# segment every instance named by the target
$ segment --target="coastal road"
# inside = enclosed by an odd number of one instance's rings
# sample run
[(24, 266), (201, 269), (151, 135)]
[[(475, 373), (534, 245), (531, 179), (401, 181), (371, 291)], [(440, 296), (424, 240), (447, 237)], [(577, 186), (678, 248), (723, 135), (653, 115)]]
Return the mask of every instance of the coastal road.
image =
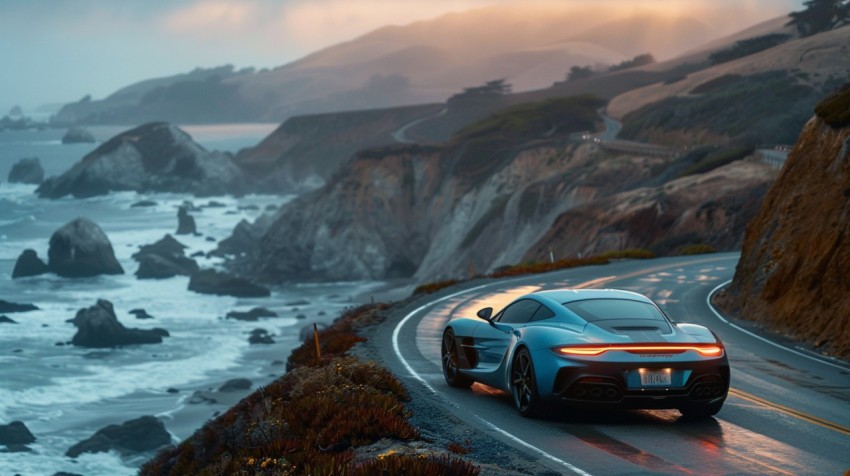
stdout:
[[(469, 288), (418, 301), (383, 326), (377, 336), (383, 361), (410, 387), (479, 430), (529, 455), (556, 473), (589, 475), (608, 474), (841, 474), (850, 469), (850, 368), (843, 362), (823, 358), (789, 342), (777, 343), (747, 328), (724, 319), (707, 303), (711, 293), (732, 278), (739, 254), (725, 254), (629, 261), (503, 280), (487, 280), (469, 284)], [(440, 366), (440, 339), (444, 324), (454, 315), (474, 315), (475, 310), (486, 306), (501, 307), (520, 295), (533, 291), (562, 287), (623, 288), (653, 297), (675, 321), (702, 324), (714, 330), (726, 345), (732, 371), (732, 384), (727, 402), (716, 418), (699, 421), (685, 419), (675, 410), (587, 412), (579, 416), (565, 414), (537, 420), (519, 417), (508, 394), (476, 383), (471, 389), (453, 389), (444, 382)]]
[(415, 143), (416, 141), (408, 138), (406, 134), (409, 129), (421, 123), (444, 115), (448, 112), (448, 108), (444, 108), (435, 113), (412, 121), (404, 125), (392, 133), (392, 136), (394, 140), (400, 143)]

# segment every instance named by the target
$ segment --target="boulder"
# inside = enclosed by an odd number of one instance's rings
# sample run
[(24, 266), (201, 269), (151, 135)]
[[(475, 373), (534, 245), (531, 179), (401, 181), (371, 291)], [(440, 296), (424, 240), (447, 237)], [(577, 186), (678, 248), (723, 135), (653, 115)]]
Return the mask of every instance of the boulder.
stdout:
[(13, 324), (17, 324), (17, 321), (14, 320), (4, 315), (0, 315), (0, 323)]
[(189, 214), (187, 208), (183, 206), (179, 207), (177, 216), (178, 218), (178, 227), (176, 233), (178, 235), (193, 234), (197, 233), (194, 217)]
[(133, 315), (134, 315), (136, 319), (153, 319), (154, 317), (146, 312), (146, 311), (147, 310), (139, 308), (141, 309), (134, 309), (128, 312)]
[(102, 195), (115, 191), (193, 193), (207, 196), (244, 191), (245, 179), (241, 169), (232, 162), (230, 154), (207, 151), (180, 128), (167, 123), (154, 122), (123, 132), (103, 143), (60, 176), (46, 181), (38, 188), (37, 193), (44, 198), (59, 198), (69, 195), (80, 198)]
[(123, 274), (124, 270), (115, 257), (111, 243), (100, 227), (92, 221), (86, 218), (77, 218), (57, 230), (52, 236), (49, 243), (48, 258), (49, 269), (60, 276), (69, 277), (87, 277), (105, 274)]
[(245, 321), (257, 321), (261, 317), (277, 317), (278, 314), (265, 308), (259, 307), (255, 307), (248, 311), (232, 311), (227, 313), (226, 318)]
[(19, 183), (39, 185), (43, 182), (45, 173), (38, 158), (22, 158), (12, 167), (8, 176), (8, 183)]
[(77, 127), (71, 127), (62, 138), (62, 144), (88, 143), (92, 143), (96, 142), (94, 135), (89, 131), (85, 129)]
[(26, 249), (21, 253), (16, 262), (12, 274), (13, 279), (40, 275), (49, 272), (48, 266), (38, 256), (36, 251), (32, 249)]
[(205, 269), (193, 274), (190, 279), (188, 289), (195, 292), (204, 294), (227, 295), (237, 297), (266, 297), (270, 296), (270, 291), (263, 287), (252, 283), (248, 280), (225, 273), (210, 269)]
[(79, 329), (72, 339), (72, 345), (83, 347), (103, 348), (127, 345), (161, 343), (163, 337), (168, 335), (167, 331), (160, 329), (145, 330), (125, 327), (117, 320), (112, 303), (106, 300), (99, 299), (94, 306), (88, 308), (80, 309), (71, 322)]
[(23, 304), (11, 302), (0, 299), (0, 313), (7, 313), (26, 312), (40, 309), (36, 306), (31, 304)]
[(11, 445), (7, 445), (4, 449), (0, 450), (0, 453), (27, 453), (32, 452), (32, 449), (25, 445), (19, 444), (15, 444)]
[(146, 255), (139, 260), (139, 267), (135, 275), (140, 279), (162, 279), (180, 275), (190, 276), (199, 270), (196, 260), (186, 257), (178, 257), (168, 258), (157, 255)]
[(184, 275), (189, 276), (200, 270), (196, 261), (185, 256), (186, 247), (170, 235), (165, 235), (162, 239), (151, 245), (144, 245), (132, 257), (140, 263), (136, 275), (140, 279), (159, 279), (172, 277), (178, 275)]
[(214, 200), (210, 200), (207, 204), (202, 206), (202, 207), (207, 208), (223, 208), (227, 206), (223, 203)]
[(114, 449), (123, 456), (154, 450), (171, 443), (171, 437), (162, 422), (154, 416), (144, 416), (136, 419), (127, 421), (119, 425), (110, 425), (99, 430), (89, 438), (79, 442), (68, 449), (65, 455), (74, 458), (84, 453), (92, 453), (107, 452)]
[(236, 378), (227, 381), (217, 390), (220, 392), (229, 392), (246, 390), (251, 389), (252, 383), (249, 379), (245, 378)]
[(158, 205), (158, 203), (154, 201), (150, 200), (144, 200), (133, 203), (130, 208), (136, 208), (153, 207)]
[(258, 328), (253, 330), (252, 330), (250, 335), (248, 339), (249, 344), (274, 344), (275, 342), (271, 336), (266, 329)]
[(0, 445), (24, 445), (32, 443), (36, 441), (36, 439), (22, 421), (14, 421), (6, 425), (0, 425)]

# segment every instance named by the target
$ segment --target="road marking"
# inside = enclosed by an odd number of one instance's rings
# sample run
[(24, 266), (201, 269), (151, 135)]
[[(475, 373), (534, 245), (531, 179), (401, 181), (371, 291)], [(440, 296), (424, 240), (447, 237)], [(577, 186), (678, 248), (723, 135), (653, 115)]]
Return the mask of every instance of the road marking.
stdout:
[(734, 388), (730, 388), (729, 394), (773, 409), (785, 414), (846, 435), (850, 435), (850, 429), (841, 425), (808, 414), (779, 404), (774, 403), (765, 399)]
[[(442, 302), (460, 295), (475, 291), (490, 285), (481, 285), (472, 288), (454, 293), (443, 297), (425, 304), (408, 313), (396, 326), (393, 331), (392, 338), (393, 350), (399, 360), (411, 376), (418, 380), (435, 395), (439, 394), (423, 377), (418, 374), (401, 354), (399, 344), (398, 338), (401, 328), (414, 316), (423, 310), (438, 303)], [(479, 416), (474, 416), (492, 430), (558, 464), (581, 476), (592, 476), (591, 474), (540, 449), (526, 442), (497, 426), (485, 420)]]
[(736, 329), (768, 344), (795, 354), (816, 362), (830, 366), (838, 369), (844, 371), (850, 370), (846, 367), (839, 365), (830, 362), (798, 351), (772, 341), (747, 330), (729, 321), (718, 312), (711, 302), (712, 296), (721, 288), (732, 282), (731, 279), (715, 287), (706, 297), (706, 303), (708, 307), (715, 315), (719, 320)]

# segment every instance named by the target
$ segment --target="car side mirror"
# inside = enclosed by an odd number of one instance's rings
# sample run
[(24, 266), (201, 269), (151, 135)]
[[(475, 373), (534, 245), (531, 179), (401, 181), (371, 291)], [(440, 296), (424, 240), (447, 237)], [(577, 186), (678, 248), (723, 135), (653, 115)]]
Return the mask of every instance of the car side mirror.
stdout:
[(493, 309), (492, 307), (486, 307), (482, 309), (481, 309), (477, 312), (477, 316), (480, 318), (489, 322), (491, 318)]

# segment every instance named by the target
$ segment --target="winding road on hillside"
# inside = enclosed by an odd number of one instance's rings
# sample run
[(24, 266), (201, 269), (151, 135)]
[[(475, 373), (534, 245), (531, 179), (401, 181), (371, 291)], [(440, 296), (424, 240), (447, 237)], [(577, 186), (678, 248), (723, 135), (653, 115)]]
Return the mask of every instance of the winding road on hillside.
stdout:
[[(428, 398), (481, 431), (526, 453), (557, 473), (585, 475), (654, 473), (671, 474), (841, 474), (850, 469), (850, 366), (815, 355), (789, 342), (779, 344), (720, 316), (707, 301), (712, 293), (732, 278), (739, 255), (733, 252), (713, 255), (626, 261), (503, 280), (486, 280), (467, 284), (466, 290), (445, 291), (418, 302), (392, 318), (377, 332), (383, 361), (411, 387), (418, 387), (421, 398)], [(557, 415), (539, 420), (523, 418), (515, 411), (509, 394), (476, 383), (471, 389), (450, 388), (444, 381), (440, 366), (440, 339), (444, 323), (455, 315), (471, 315), (484, 306), (499, 308), (525, 292), (562, 287), (630, 289), (653, 297), (675, 321), (709, 325), (725, 342), (732, 370), (732, 386), (725, 406), (715, 418), (702, 421), (683, 419), (677, 410), (625, 411)]]

